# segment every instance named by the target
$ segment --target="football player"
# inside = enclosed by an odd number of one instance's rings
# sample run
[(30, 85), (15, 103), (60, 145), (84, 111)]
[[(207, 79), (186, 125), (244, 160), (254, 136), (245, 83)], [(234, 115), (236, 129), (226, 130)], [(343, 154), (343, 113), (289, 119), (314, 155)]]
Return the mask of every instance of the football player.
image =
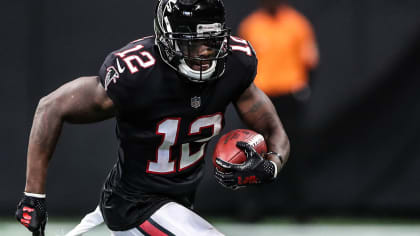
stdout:
[[(99, 208), (93, 215), (102, 216), (112, 235), (222, 235), (215, 228), (191, 210), (197, 186), (203, 176), (204, 156), (209, 140), (220, 133), (224, 124), (224, 114), (228, 104), (233, 103), (243, 121), (251, 128), (264, 135), (268, 146), (269, 153), (262, 158), (250, 145), (241, 142), (237, 145), (246, 153), (248, 160), (242, 165), (232, 165), (219, 160), (219, 164), (225, 167), (227, 172), (215, 172), (216, 180), (225, 187), (233, 189), (248, 185), (272, 182), (287, 160), (289, 152), (289, 142), (281, 123), (271, 102), (253, 83), (257, 68), (256, 56), (250, 44), (244, 40), (230, 35), (230, 31), (225, 24), (225, 10), (222, 0), (160, 0), (157, 4), (154, 22), (155, 35), (134, 41), (108, 55), (100, 69), (98, 76), (81, 77), (66, 84), (40, 100), (35, 114), (29, 141), (27, 161), (27, 177), (25, 191), (16, 211), (16, 218), (32, 232), (44, 231), (47, 218), (45, 187), (47, 168), (64, 122), (75, 123), (85, 123), (96, 122), (115, 117), (117, 121), (116, 133), (119, 143), (118, 160), (106, 179), (99, 202)], [(237, 181), (251, 176), (257, 181), (245, 182)]]

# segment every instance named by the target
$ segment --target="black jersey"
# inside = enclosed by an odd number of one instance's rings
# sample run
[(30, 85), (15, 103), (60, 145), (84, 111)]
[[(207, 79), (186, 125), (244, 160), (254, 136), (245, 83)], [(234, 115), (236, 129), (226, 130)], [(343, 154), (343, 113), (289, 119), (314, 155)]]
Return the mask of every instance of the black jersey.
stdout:
[[(108, 177), (105, 184), (105, 192), (111, 192), (130, 202), (143, 201), (158, 196), (160, 204), (168, 199), (184, 199), (193, 195), (203, 174), (203, 160), (208, 142), (213, 137), (219, 134), (224, 124), (224, 113), (229, 103), (236, 100), (252, 82), (256, 74), (257, 62), (255, 54), (247, 41), (232, 36), (231, 45), (232, 52), (227, 59), (226, 70), (222, 77), (214, 81), (202, 83), (194, 83), (182, 78), (168, 65), (162, 60), (154, 37), (147, 37), (133, 42), (118, 50), (108, 55), (100, 70), (101, 82), (117, 108), (117, 123), (116, 132), (119, 143), (118, 160)], [(139, 219), (134, 219), (130, 222), (123, 223), (114, 221), (104, 214), (105, 220), (110, 228), (116, 230), (121, 230), (129, 228), (135, 224), (139, 223)], [(136, 216), (132, 218), (144, 218), (144, 213), (142, 217)], [(159, 204), (151, 204), (156, 208)]]

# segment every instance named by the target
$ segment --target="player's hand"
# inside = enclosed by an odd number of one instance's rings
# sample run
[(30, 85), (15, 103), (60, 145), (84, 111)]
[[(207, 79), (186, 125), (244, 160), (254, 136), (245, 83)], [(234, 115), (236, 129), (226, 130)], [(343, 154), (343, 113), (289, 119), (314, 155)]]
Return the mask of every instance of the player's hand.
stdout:
[(276, 168), (275, 163), (263, 158), (260, 154), (258, 154), (252, 146), (247, 143), (243, 142), (238, 142), (237, 147), (241, 149), (246, 155), (247, 159), (244, 163), (240, 164), (234, 164), (226, 162), (216, 157), (216, 163), (224, 169), (224, 172), (219, 170), (215, 167), (215, 173), (214, 173), (216, 180), (223, 186), (235, 190), (239, 188), (254, 184), (267, 183), (273, 181), (276, 177)]
[(24, 195), (18, 204), (16, 212), (16, 219), (29, 230), (35, 234), (33, 235), (44, 235), (44, 232), (47, 221), (47, 217), (46, 198), (40, 198)]

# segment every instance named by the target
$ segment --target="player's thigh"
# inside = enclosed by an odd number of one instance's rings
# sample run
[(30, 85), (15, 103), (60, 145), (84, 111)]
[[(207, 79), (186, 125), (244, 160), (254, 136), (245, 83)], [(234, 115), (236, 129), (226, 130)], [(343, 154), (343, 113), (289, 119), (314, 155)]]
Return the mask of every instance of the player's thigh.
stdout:
[(147, 220), (138, 227), (131, 230), (112, 232), (112, 236), (121, 236), (160, 235), (166, 235), (170, 236), (174, 235), (179, 236), (220, 236), (224, 235), (214, 228), (211, 224), (195, 213), (182, 205), (172, 202), (171, 202), (164, 205), (158, 210)]
[(147, 230), (152, 230), (155, 228), (171, 235), (193, 235), (202, 236), (219, 235), (223, 235), (209, 223), (197, 214), (185, 207), (179, 204), (174, 202), (170, 202), (163, 206), (150, 217), (150, 219), (143, 223), (140, 227), (140, 229), (147, 233)]

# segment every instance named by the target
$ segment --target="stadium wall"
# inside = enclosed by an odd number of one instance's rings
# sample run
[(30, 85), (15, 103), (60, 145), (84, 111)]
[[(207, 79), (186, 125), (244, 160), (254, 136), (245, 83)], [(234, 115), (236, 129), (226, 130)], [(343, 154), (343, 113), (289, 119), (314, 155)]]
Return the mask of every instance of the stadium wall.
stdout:
[[(312, 79), (313, 87), (311, 100), (305, 105), (305, 113), (300, 120), (303, 131), (297, 145), (292, 139), (292, 156), (275, 184), (233, 192), (220, 188), (212, 178), (210, 162), (206, 166), (207, 173), (197, 195), (197, 210), (206, 214), (240, 216), (247, 219), (253, 219), (265, 215), (361, 215), (420, 216), (420, 121), (420, 65), (420, 2), (413, 0), (389, 1), (371, 0), (367, 1), (297, 0), (291, 2), (312, 21), (319, 44), (321, 63)], [(23, 190), (25, 182), (26, 150), (32, 119), (38, 100), (62, 84), (83, 75), (95, 75), (107, 53), (133, 40), (152, 33), (154, 1), (80, 1), (25, 0), (6, 3), (1, 23), (5, 33), (2, 37), (1, 59), (3, 79), (0, 86), (1, 122), (0, 142), (2, 151), (0, 178), (2, 189), (0, 196), (0, 215), (11, 216)], [(49, 170), (48, 185), (48, 204), (51, 215), (80, 215), (94, 208), (104, 179), (115, 161), (117, 145), (114, 133), (115, 122), (111, 120), (91, 125), (65, 125)], [(228, 24), (235, 30), (242, 19), (256, 7), (255, 1), (247, 0), (236, 1), (226, 0)], [(226, 131), (243, 126), (231, 106), (228, 110)]]

